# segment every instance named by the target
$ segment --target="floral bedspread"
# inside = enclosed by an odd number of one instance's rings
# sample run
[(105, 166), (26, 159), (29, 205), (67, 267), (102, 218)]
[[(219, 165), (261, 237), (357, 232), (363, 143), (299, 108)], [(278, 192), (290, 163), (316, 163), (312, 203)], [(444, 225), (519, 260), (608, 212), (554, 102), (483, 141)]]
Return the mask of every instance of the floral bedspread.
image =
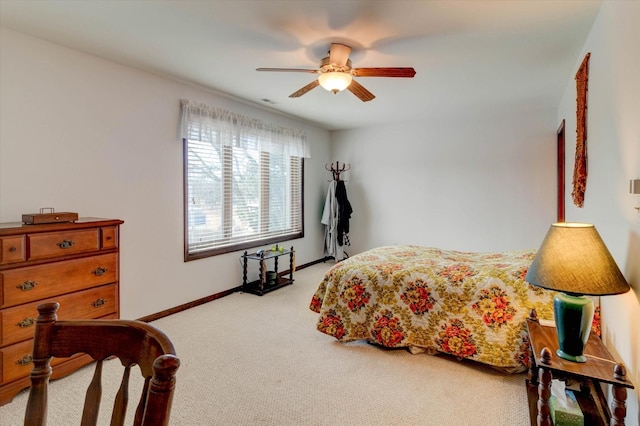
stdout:
[(337, 264), (329, 270), (312, 298), (310, 309), (320, 314), (317, 324), (318, 330), (341, 341), (365, 340), (387, 347), (421, 348), (431, 352), (443, 352), (457, 357), (470, 359), (510, 371), (523, 371), (528, 364), (529, 356), (526, 322), (530, 309), (535, 308), (540, 319), (553, 319), (553, 292), (530, 285), (523, 280), (535, 254), (534, 250), (493, 253), (471, 253), (415, 246), (389, 246), (376, 248), (349, 258)]

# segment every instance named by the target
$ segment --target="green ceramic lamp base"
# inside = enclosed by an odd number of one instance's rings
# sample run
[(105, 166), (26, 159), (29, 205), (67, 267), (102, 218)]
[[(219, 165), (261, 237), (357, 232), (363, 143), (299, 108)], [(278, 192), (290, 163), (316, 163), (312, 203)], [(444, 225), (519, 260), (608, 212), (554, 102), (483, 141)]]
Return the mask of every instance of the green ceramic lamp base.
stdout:
[(586, 362), (587, 358), (584, 356), (583, 352), (591, 330), (592, 322), (595, 309), (592, 300), (584, 296), (575, 296), (562, 293), (558, 293), (554, 298), (554, 311), (559, 347), (557, 351), (557, 355), (564, 359), (575, 362)]
[(576, 356), (568, 354), (559, 349), (556, 352), (557, 355), (562, 358), (571, 361), (575, 362), (582, 363), (586, 362), (587, 360), (586, 356), (582, 355), (578, 355)]

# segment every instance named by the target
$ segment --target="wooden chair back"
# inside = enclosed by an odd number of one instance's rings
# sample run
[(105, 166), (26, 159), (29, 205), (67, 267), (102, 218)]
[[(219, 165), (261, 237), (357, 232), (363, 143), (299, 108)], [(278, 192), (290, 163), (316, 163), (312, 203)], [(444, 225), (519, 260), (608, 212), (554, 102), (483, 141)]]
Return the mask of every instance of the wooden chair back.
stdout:
[(138, 365), (144, 380), (141, 398), (134, 416), (134, 425), (155, 426), (168, 424), (175, 382), (175, 375), (179, 366), (179, 360), (175, 355), (175, 350), (170, 340), (162, 331), (151, 325), (139, 321), (121, 320), (79, 320), (57, 321), (58, 303), (45, 303), (38, 306), (39, 315), (36, 323), (33, 356), (34, 366), (30, 376), (31, 387), (26, 410), (25, 426), (46, 426), (48, 382), (52, 371), (50, 363), (52, 357), (69, 357), (78, 353), (85, 353), (97, 361), (95, 372), (86, 394), (81, 425), (96, 425), (100, 406), (102, 365), (104, 360), (113, 356), (118, 357), (124, 367), (124, 375), (114, 403), (111, 425), (124, 425), (128, 401), (128, 387), (131, 366)]

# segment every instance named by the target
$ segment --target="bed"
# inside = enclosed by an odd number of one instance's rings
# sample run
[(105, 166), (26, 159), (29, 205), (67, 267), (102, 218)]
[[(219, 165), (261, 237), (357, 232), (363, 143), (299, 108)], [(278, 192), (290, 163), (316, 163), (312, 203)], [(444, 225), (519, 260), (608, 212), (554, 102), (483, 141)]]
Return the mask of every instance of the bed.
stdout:
[(407, 348), (412, 352), (445, 353), (461, 359), (469, 359), (510, 372), (525, 371), (529, 359), (526, 320), (531, 308), (535, 308), (540, 319), (553, 319), (553, 292), (530, 285), (523, 279), (535, 254), (534, 250), (491, 253), (472, 253), (416, 246), (387, 246), (373, 249), (351, 257), (335, 265), (326, 273), (311, 300), (310, 309), (320, 314), (316, 325), (318, 330), (343, 342), (363, 340), (389, 348)]

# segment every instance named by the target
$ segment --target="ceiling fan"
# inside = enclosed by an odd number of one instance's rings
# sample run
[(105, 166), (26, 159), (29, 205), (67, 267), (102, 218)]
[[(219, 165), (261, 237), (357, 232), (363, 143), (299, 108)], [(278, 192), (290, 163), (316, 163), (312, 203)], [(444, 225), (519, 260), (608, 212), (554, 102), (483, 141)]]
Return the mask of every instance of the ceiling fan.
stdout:
[(331, 43), (328, 57), (323, 58), (318, 69), (271, 68), (257, 68), (256, 71), (297, 72), (303, 72), (315, 74), (319, 74), (318, 78), (290, 95), (289, 97), (294, 98), (302, 96), (319, 85), (335, 94), (345, 89), (351, 92), (364, 102), (370, 101), (375, 98), (373, 94), (356, 81), (352, 77), (396, 77), (413, 78), (416, 72), (412, 67), (361, 68), (352, 68), (352, 63), (349, 57), (352, 47), (339, 43)]

